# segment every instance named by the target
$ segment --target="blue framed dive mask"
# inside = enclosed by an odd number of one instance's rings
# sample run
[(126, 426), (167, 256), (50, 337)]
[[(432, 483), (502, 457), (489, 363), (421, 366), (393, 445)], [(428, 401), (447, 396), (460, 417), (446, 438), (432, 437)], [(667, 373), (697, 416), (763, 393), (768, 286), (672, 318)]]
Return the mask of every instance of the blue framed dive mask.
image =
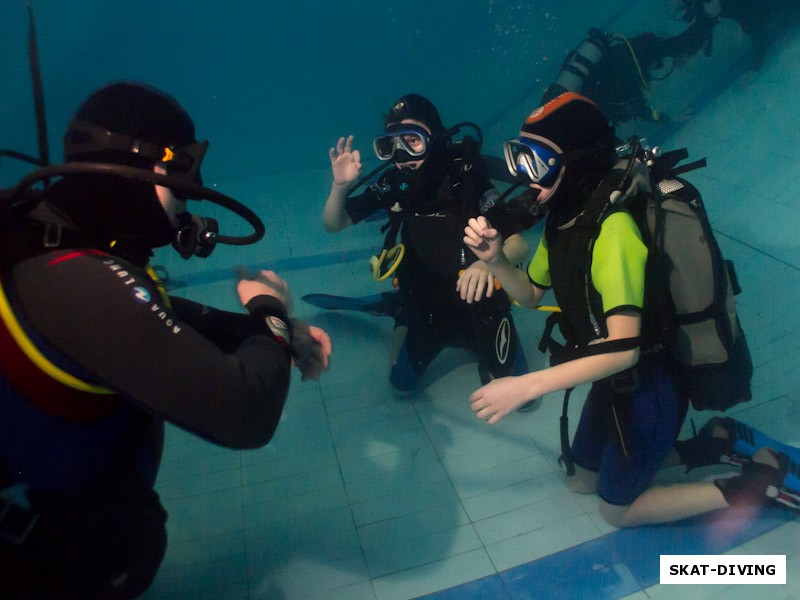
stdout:
[(516, 177), (524, 177), (544, 188), (554, 185), (563, 163), (561, 154), (549, 145), (532, 138), (522, 136), (504, 143), (504, 154), (507, 167), (510, 173)]

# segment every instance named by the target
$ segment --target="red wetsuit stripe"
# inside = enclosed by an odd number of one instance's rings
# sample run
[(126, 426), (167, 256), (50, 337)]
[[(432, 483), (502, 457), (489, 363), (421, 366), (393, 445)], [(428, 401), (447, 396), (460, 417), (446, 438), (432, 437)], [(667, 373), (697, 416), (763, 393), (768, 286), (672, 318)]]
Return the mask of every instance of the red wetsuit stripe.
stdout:
[(50, 261), (48, 265), (52, 266), (65, 261), (84, 256), (91, 255), (96, 255), (101, 256), (107, 254), (98, 250), (90, 249), (85, 250), (75, 251), (69, 252)]
[(104, 418), (120, 408), (124, 402), (115, 395), (84, 392), (67, 386), (55, 380), (40, 369), (21, 349), (12, 335), (4, 320), (0, 319), (0, 370), (11, 385), (32, 404), (48, 413), (71, 421), (84, 422)]

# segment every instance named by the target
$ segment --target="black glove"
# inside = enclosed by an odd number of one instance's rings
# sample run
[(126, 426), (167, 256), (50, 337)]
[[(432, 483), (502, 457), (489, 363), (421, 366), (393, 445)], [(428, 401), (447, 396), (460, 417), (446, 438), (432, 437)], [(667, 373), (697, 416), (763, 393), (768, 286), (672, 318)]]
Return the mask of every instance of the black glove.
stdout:
[(545, 215), (547, 208), (536, 200), (537, 192), (531, 189), (527, 189), (506, 203), (497, 203), (487, 210), (485, 215), (493, 227), (506, 239), (512, 235), (535, 226)]

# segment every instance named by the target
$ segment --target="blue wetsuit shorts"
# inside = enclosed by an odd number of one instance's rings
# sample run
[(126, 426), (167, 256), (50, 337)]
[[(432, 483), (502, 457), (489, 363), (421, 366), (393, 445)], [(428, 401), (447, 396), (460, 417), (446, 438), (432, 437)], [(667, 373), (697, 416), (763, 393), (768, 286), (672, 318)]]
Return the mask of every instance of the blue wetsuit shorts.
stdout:
[[(586, 469), (599, 474), (598, 495), (609, 504), (624, 506), (631, 503), (648, 488), (678, 436), (688, 405), (688, 399), (677, 391), (665, 365), (654, 360), (637, 365), (638, 387), (632, 394), (616, 395), (608, 381), (597, 382), (592, 386), (584, 406), (572, 446), (572, 457), (575, 463)], [(622, 442), (618, 434), (617, 421), (622, 425)], [(611, 410), (612, 397), (617, 417), (616, 421)]]

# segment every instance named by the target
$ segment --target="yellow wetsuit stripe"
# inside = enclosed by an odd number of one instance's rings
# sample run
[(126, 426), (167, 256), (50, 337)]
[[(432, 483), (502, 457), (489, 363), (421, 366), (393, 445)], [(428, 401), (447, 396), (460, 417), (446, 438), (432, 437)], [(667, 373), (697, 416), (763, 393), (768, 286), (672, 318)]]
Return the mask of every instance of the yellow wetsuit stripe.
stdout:
[(172, 308), (170, 300), (168, 296), (164, 285), (165, 281), (161, 278), (153, 267), (148, 264), (145, 268), (147, 274), (155, 284), (161, 297), (162, 301), (167, 308)]
[(51, 362), (48, 358), (44, 356), (28, 337), (14, 315), (2, 285), (0, 282), (0, 315), (14, 340), (26, 356), (40, 369), (46, 374), (62, 384), (79, 391), (98, 394), (112, 394), (113, 392), (106, 388), (88, 383), (68, 373)]

